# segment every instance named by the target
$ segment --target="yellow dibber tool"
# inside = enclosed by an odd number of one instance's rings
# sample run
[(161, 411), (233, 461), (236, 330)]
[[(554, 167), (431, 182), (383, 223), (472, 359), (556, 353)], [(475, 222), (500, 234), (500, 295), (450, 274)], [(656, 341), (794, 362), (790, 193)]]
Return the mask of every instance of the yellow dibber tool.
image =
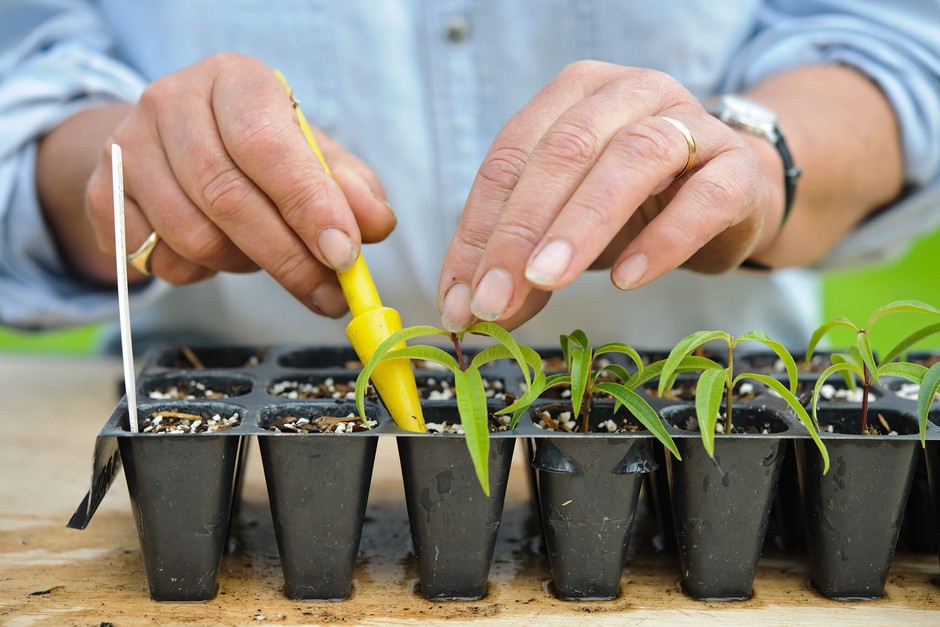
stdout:
[[(352, 267), (337, 274), (352, 317), (346, 329), (347, 336), (362, 362), (367, 363), (378, 346), (393, 333), (403, 328), (400, 317), (396, 310), (383, 306), (361, 252)], [(409, 359), (397, 359), (384, 362), (376, 367), (372, 375), (372, 382), (396, 424), (405, 430), (422, 432), (426, 430), (418, 396), (414, 373)], [(332, 173), (291, 89), (282, 73), (275, 71), (276, 76), (284, 85), (293, 103), (299, 123), (309, 145), (328, 174)], [(406, 347), (404, 341), (395, 348)]]

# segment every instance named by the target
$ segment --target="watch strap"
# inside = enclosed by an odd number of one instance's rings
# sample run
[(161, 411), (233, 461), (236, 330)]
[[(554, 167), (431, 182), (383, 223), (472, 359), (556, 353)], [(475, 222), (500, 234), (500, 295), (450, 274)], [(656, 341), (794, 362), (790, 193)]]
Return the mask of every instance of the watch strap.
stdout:
[(779, 227), (781, 230), (786, 222), (791, 212), (795, 196), (797, 182), (801, 174), (801, 168), (795, 164), (783, 135), (777, 127), (777, 138), (774, 144), (782, 160), (784, 169), (785, 201), (783, 215)]

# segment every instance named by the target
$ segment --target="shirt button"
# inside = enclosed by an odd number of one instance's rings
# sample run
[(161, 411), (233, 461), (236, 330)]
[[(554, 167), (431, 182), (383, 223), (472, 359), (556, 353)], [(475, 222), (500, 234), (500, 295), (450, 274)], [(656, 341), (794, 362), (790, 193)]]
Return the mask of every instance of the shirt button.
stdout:
[(456, 43), (460, 43), (467, 39), (470, 33), (470, 25), (466, 18), (459, 16), (454, 16), (447, 21), (444, 28), (444, 35), (449, 42)]

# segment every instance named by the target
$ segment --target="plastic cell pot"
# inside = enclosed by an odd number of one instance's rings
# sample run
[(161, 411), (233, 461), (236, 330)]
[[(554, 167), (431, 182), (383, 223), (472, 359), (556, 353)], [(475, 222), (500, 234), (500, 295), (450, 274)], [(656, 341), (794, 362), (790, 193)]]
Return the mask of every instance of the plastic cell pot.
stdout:
[[(739, 600), (751, 597), (756, 568), (767, 531), (770, 512), (786, 449), (787, 442), (783, 435), (789, 428), (782, 415), (766, 408), (738, 406), (733, 417), (735, 429), (757, 428), (757, 433), (716, 435), (714, 458), (708, 456), (699, 437), (676, 438), (676, 443), (683, 461), (668, 458), (670, 490), (675, 526), (677, 547), (681, 566), (681, 585), (684, 592), (695, 598), (705, 600)], [(667, 421), (676, 424), (684, 422), (684, 417), (695, 413), (693, 408), (681, 408), (668, 415)], [(762, 435), (763, 426), (768, 424), (770, 433)]]
[[(463, 434), (426, 434), (398, 431), (397, 443), (400, 455), (408, 516), (420, 580), (417, 590), (426, 598), (436, 600), (474, 600), (485, 595), (498, 529), (500, 525), (516, 435), (510, 432), (490, 433), (489, 474), (490, 496), (486, 496), (477, 478)], [(456, 403), (424, 406), (425, 421), (459, 423)]]
[[(798, 442), (797, 456), (807, 527), (811, 580), (816, 589), (826, 597), (845, 600), (879, 598), (883, 594), (912, 480), (920, 454), (916, 417), (898, 410), (882, 408), (874, 404), (868, 408), (871, 419), (880, 414), (899, 435), (860, 435), (860, 411), (843, 408), (820, 408), (819, 419), (823, 438), (830, 454), (831, 470), (824, 476), (821, 457), (810, 442)], [(829, 425), (833, 425), (835, 433), (826, 433)]]
[[(532, 465), (536, 470), (543, 532), (551, 569), (554, 592), (559, 598), (567, 600), (600, 600), (616, 598), (620, 592), (620, 581), (644, 475), (655, 468), (650, 435), (642, 431), (627, 433), (566, 433), (536, 438)], [(612, 417), (612, 406), (597, 405), (592, 412), (591, 422), (594, 427)]]
[[(216, 594), (218, 572), (228, 531), (233, 502), (235, 468), (238, 461), (241, 438), (230, 434), (199, 433), (189, 434), (133, 434), (125, 432), (118, 440), (151, 597), (159, 601), (198, 601), (210, 599)], [(210, 409), (223, 415), (237, 413), (238, 408), (211, 404)], [(141, 415), (166, 407), (141, 407)], [(184, 405), (172, 409), (185, 409)]]
[[(258, 437), (274, 526), (284, 578), (284, 593), (288, 598), (300, 600), (342, 600), (349, 596), (361, 534), (378, 438), (374, 432), (342, 433), (287, 433), (264, 430)], [(347, 403), (307, 404), (276, 406), (262, 413), (262, 429), (275, 417), (293, 416), (315, 419), (321, 416), (345, 416), (355, 409), (354, 404)]]

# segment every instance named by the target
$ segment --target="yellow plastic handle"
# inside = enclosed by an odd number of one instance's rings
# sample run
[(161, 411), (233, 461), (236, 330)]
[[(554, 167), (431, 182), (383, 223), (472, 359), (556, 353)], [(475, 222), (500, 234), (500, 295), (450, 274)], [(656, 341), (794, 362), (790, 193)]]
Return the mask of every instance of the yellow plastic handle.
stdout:
[[(352, 267), (345, 271), (336, 273), (352, 316), (347, 328), (347, 336), (363, 363), (367, 363), (378, 346), (393, 333), (402, 328), (400, 317), (397, 311), (383, 306), (376, 287), (361, 252)], [(410, 360), (398, 359), (385, 362), (376, 367), (372, 375), (372, 382), (396, 424), (403, 429), (424, 432), (425, 426)], [(306, 141), (328, 175), (334, 176), (301, 109), (286, 79), (280, 71), (275, 70), (275, 74), (287, 90)], [(404, 342), (395, 348), (405, 347)]]

